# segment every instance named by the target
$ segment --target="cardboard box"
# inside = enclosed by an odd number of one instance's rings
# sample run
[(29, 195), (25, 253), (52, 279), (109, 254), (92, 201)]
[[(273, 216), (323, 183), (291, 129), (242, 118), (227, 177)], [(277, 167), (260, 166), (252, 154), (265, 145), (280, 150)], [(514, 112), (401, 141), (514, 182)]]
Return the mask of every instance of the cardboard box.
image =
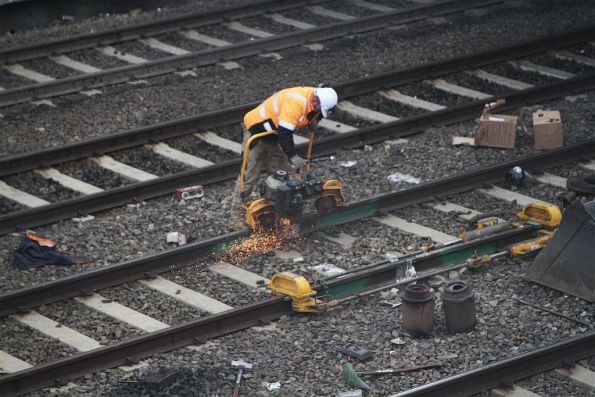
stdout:
[(561, 120), (559, 111), (542, 111), (533, 113), (533, 126), (534, 148), (539, 150), (554, 149), (563, 146), (563, 136)]
[(475, 138), (475, 146), (483, 146), (503, 148), (514, 148), (516, 139), (517, 116), (494, 114), (483, 114), (480, 119), (478, 129)]

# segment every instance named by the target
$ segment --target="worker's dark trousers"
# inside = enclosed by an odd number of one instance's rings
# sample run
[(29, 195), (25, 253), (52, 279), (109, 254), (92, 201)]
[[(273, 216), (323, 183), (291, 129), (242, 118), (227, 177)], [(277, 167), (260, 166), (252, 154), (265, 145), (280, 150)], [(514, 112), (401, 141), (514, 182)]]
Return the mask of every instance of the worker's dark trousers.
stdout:
[[(265, 170), (269, 173), (273, 173), (277, 170), (289, 170), (289, 162), (287, 157), (280, 147), (277, 141), (260, 140), (255, 144), (253, 143), (248, 155), (246, 170), (244, 178), (244, 194), (249, 195), (252, 191), (258, 180), (262, 171)], [(241, 205), (240, 180), (238, 176), (232, 198), (230, 217), (230, 223), (239, 220), (243, 223), (243, 210)], [(250, 137), (250, 133), (244, 128), (244, 134), (242, 146), (242, 151), (245, 151), (246, 142)]]

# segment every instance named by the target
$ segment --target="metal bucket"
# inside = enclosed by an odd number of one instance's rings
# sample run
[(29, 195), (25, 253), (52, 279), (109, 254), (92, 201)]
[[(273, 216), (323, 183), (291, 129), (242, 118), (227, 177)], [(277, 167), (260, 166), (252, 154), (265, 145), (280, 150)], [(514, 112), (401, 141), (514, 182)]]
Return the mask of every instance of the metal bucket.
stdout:
[(402, 321), (404, 330), (413, 336), (424, 335), (431, 335), (433, 328), (434, 297), (427, 285), (415, 284), (411, 284), (406, 287), (404, 292), (401, 297), (402, 301), (401, 310)]
[(443, 302), (443, 306), (447, 329), (453, 332), (467, 332), (475, 328), (477, 323), (475, 306), (472, 288), (464, 282), (459, 280), (448, 282), (441, 296)]

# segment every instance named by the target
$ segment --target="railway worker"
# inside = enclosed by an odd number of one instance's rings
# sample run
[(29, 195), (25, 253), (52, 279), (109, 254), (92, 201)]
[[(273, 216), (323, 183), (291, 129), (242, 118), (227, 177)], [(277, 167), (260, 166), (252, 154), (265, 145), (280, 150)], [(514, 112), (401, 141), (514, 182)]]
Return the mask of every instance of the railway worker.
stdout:
[(293, 134), (297, 129), (309, 126), (313, 129), (322, 117), (328, 117), (338, 100), (338, 96), (335, 90), (329, 87), (322, 85), (318, 87), (294, 87), (281, 90), (271, 96), (244, 116), (244, 133), (242, 150), (245, 150), (245, 145), (250, 136), (267, 131), (276, 131), (276, 134), (260, 138), (253, 143), (249, 151), (244, 179), (244, 191), (240, 194), (240, 181), (238, 177), (232, 198), (229, 227), (234, 230), (242, 229), (245, 225), (244, 220), (244, 209), (241, 203), (249, 199), (263, 169), (270, 173), (283, 169), (287, 170), (290, 164), (300, 171), (306, 166), (306, 160), (296, 154)]

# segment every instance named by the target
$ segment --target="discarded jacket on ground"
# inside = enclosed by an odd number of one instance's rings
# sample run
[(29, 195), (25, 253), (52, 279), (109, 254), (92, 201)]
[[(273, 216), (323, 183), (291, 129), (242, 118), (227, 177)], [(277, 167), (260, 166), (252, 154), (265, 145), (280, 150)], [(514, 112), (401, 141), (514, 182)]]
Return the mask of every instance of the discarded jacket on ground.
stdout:
[(65, 255), (57, 251), (55, 246), (42, 245), (34, 239), (24, 236), (19, 246), (15, 251), (11, 265), (21, 270), (26, 270), (32, 268), (40, 267), (46, 265), (69, 265), (77, 263), (84, 263), (89, 262), (87, 258), (80, 256), (73, 256)]

